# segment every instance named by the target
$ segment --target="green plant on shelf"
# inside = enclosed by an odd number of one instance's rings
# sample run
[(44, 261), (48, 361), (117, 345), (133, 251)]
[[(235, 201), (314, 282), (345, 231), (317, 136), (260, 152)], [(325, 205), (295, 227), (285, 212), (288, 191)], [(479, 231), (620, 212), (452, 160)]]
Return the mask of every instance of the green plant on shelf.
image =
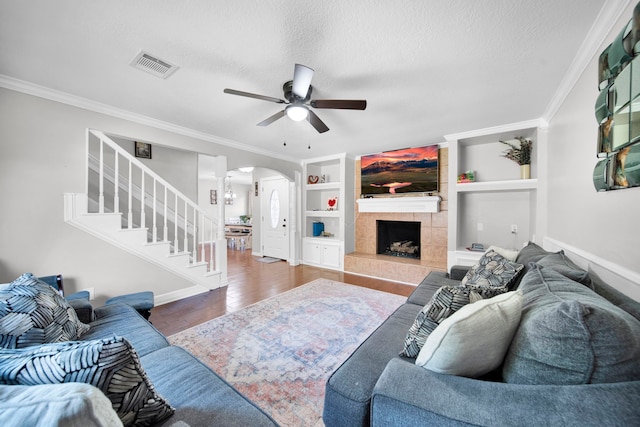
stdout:
[(520, 165), (527, 165), (531, 164), (531, 160), (532, 142), (530, 139), (522, 137), (516, 137), (515, 139), (519, 141), (519, 146), (517, 146), (513, 143), (506, 141), (498, 141), (510, 147), (507, 150), (503, 152), (502, 157), (504, 157), (515, 162)]

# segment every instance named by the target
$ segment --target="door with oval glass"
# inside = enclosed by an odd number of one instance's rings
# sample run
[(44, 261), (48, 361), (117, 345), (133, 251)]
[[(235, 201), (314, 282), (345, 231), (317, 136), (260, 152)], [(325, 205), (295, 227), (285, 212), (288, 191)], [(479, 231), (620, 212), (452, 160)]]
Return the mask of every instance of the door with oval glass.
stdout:
[(262, 254), (261, 255), (288, 260), (289, 256), (289, 188), (289, 180), (279, 177), (277, 178), (265, 178), (262, 180), (261, 205)]

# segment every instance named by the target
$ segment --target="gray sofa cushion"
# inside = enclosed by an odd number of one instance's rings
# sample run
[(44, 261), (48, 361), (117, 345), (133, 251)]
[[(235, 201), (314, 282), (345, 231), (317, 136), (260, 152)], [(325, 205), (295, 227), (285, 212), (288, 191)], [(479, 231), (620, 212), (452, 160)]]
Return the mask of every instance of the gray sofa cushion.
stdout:
[[(422, 307), (414, 304), (405, 304), (400, 307), (354, 351), (351, 355), (331, 376), (326, 384), (323, 420), (327, 427), (340, 426), (369, 426), (369, 413), (370, 401), (373, 389), (380, 375), (389, 361), (396, 358), (403, 346), (403, 342), (407, 331)], [(413, 360), (404, 363), (414, 364)]]
[[(407, 303), (415, 304), (423, 307), (429, 302), (436, 291), (443, 286), (455, 286), (460, 284), (460, 280), (454, 280), (449, 278), (445, 272), (433, 271), (427, 275), (407, 299)], [(465, 274), (468, 269), (467, 267)]]
[(125, 338), (130, 342), (140, 356), (143, 356), (153, 351), (170, 345), (166, 338), (146, 320), (134, 309), (128, 305), (120, 304), (113, 304), (115, 305), (106, 306), (95, 309), (96, 319), (90, 323), (91, 329), (81, 339), (88, 340), (108, 338), (116, 334)]
[(493, 426), (516, 427), (548, 426), (577, 427), (594, 426), (621, 427), (636, 426), (640, 417), (640, 382), (628, 382), (575, 386), (506, 384), (492, 381), (484, 381), (451, 375), (439, 374), (398, 359), (390, 361), (375, 387), (372, 402), (371, 426), (378, 427), (401, 426), (405, 427), (440, 426)]
[(516, 262), (525, 265), (525, 271), (527, 271), (529, 263), (533, 262), (534, 263), (538, 261), (547, 255), (551, 254), (553, 252), (548, 252), (538, 245), (530, 241), (525, 247), (521, 249), (516, 259)]
[(588, 272), (582, 269), (575, 264), (565, 255), (563, 251), (547, 255), (540, 259), (537, 263), (539, 265), (553, 270), (574, 281), (582, 284), (592, 289), (593, 287), (591, 278)]
[(160, 349), (141, 358), (141, 362), (157, 391), (169, 401), (176, 409), (174, 415), (159, 425), (165, 426), (184, 425), (190, 426), (261, 427), (265, 426), (274, 427), (278, 424), (197, 359), (180, 347), (172, 346)]
[(503, 368), (503, 377), (506, 382), (524, 384), (573, 384), (606, 383), (640, 380), (640, 322), (628, 313), (612, 304), (586, 287), (548, 268), (532, 265), (519, 287), (524, 294), (522, 319), (507, 355)]
[(605, 298), (616, 306), (619, 307), (629, 313), (640, 321), (640, 302), (637, 301), (629, 297), (618, 290), (612, 287), (603, 281), (595, 274), (592, 271), (590, 274), (594, 291)]

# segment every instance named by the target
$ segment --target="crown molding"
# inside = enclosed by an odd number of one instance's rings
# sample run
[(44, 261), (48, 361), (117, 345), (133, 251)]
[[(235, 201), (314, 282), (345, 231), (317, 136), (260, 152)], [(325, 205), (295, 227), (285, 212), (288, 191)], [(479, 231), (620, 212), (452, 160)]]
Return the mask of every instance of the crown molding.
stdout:
[[(596, 54), (610, 32), (625, 11), (631, 0), (607, 0), (576, 54), (568, 70), (542, 116), (547, 122), (551, 121)], [(594, 75), (594, 88), (597, 87), (595, 82), (596, 78)]]
[(548, 122), (541, 118), (508, 124), (471, 131), (447, 135), (444, 136), (447, 142), (455, 141), (463, 139), (471, 138), (488, 135), (499, 134), (505, 132), (510, 132), (516, 130), (535, 128), (540, 128), (544, 129), (548, 127)]
[(300, 159), (259, 149), (252, 146), (220, 137), (149, 117), (88, 99), (70, 94), (4, 75), (0, 74), (0, 87), (20, 92), (42, 98), (79, 108), (114, 117), (162, 130), (185, 136), (265, 156), (295, 163), (299, 163)]

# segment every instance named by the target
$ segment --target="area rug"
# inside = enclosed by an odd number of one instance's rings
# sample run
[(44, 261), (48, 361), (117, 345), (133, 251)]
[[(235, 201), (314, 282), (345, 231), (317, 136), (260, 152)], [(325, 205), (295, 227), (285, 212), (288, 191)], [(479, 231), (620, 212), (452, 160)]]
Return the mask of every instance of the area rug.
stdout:
[(396, 309), (405, 301), (405, 297), (325, 279), (318, 279), (311, 282), (238, 311), (212, 320), (169, 337), (170, 343), (184, 347), (274, 418), (280, 425), (288, 427), (322, 425), (321, 419), (326, 381), (333, 371)]
[(278, 258), (268, 257), (259, 257), (261, 258), (256, 258), (256, 261), (266, 263), (271, 263), (278, 262), (282, 261), (282, 260)]

